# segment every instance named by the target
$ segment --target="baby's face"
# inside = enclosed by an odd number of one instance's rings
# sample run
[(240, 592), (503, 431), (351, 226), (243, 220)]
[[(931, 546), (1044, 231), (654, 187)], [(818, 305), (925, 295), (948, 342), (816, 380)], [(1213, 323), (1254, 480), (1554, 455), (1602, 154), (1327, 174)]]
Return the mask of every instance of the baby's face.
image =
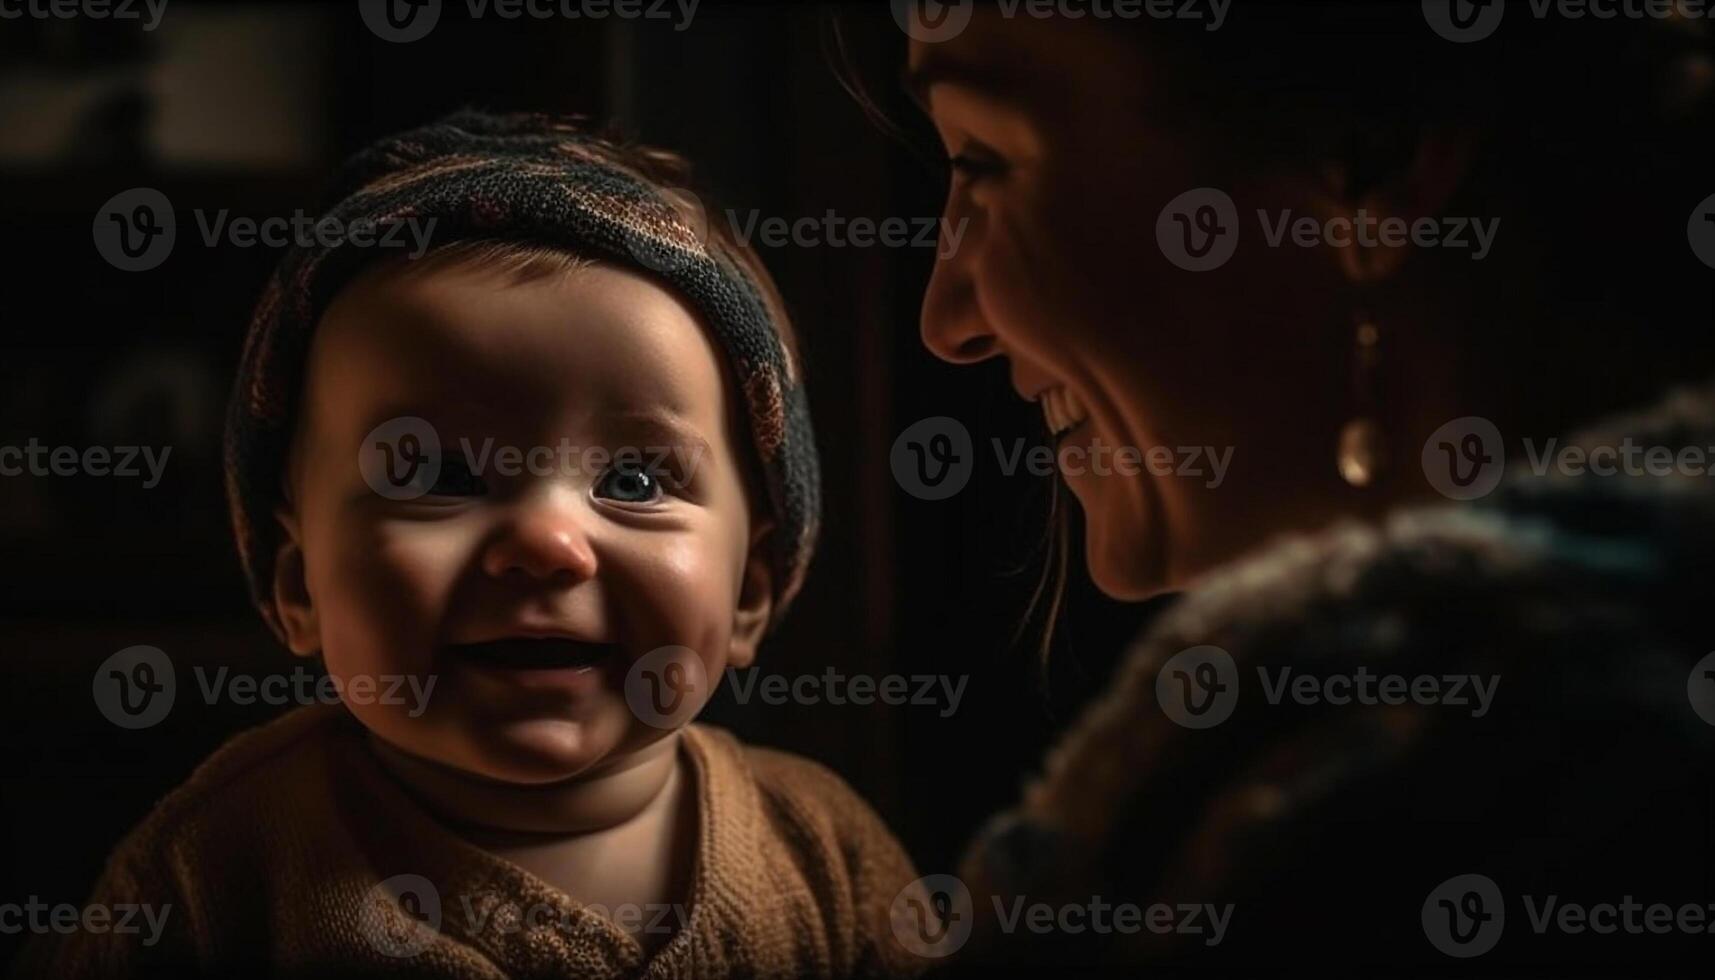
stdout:
[[(410, 703), (347, 703), (370, 731), (407, 752), (491, 779), (540, 784), (623, 765), (627, 756), (666, 734), (635, 716), (624, 695), (627, 670), (638, 658), (667, 645), (690, 648), (713, 681), (728, 663), (748, 664), (769, 612), (768, 579), (753, 542), (742, 464), (717, 351), (686, 305), (642, 276), (600, 265), (520, 283), (498, 271), (451, 264), (427, 273), (384, 270), (359, 279), (338, 295), (318, 327), (310, 358), (286, 524), (302, 555), (282, 554), (281, 611), (294, 650), (320, 652), (337, 679), (431, 674), (437, 679), (425, 711)], [(360, 471), (360, 454), (377, 452), (371, 431), (399, 417), (420, 417), (432, 426), (441, 448), (439, 477), (413, 500), (377, 492)], [(603, 454), (622, 457), (635, 450), (629, 462), (601, 467)]]

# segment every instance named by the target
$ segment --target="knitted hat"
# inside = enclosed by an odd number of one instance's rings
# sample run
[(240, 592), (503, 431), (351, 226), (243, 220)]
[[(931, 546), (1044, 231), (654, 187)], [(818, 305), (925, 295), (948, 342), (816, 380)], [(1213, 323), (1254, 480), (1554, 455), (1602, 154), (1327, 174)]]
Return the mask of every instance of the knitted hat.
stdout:
[[(767, 283), (749, 271), (752, 261), (719, 235), (705, 234), (674, 191), (642, 170), (664, 156), (617, 145), (584, 131), (572, 121), (537, 115), (494, 115), (465, 111), (377, 143), (353, 156), (338, 172), (320, 215), (348, 229), (408, 222), (430, 229), (432, 246), (471, 241), (496, 241), (550, 247), (636, 269), (664, 283), (698, 313), (724, 356), (742, 404), (775, 527), (770, 540), (777, 620), (797, 591), (814, 548), (819, 521), (820, 477), (809, 414), (788, 327)], [(274, 563), (280, 532), (274, 513), (283, 500), (283, 483), (313, 329), (336, 293), (377, 257), (378, 249), (341, 241), (298, 242), (286, 252), (258, 302), (241, 356), (225, 430), (226, 490), (237, 543), (254, 601), (276, 635), (283, 635), (273, 600)]]

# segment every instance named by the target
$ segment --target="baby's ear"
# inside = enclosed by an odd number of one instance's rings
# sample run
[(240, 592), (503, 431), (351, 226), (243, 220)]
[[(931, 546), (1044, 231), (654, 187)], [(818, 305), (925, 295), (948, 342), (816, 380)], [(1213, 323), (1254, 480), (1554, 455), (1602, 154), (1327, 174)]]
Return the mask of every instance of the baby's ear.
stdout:
[(728, 666), (749, 667), (754, 661), (758, 646), (766, 633), (772, 616), (774, 600), (774, 574), (769, 555), (769, 539), (775, 529), (772, 521), (760, 521), (752, 532), (735, 613), (727, 660)]
[(273, 583), (273, 598), (275, 610), (290, 650), (299, 656), (311, 656), (320, 651), (319, 622), (308, 586), (299, 523), (295, 513), (285, 506), (274, 513), (281, 530), (281, 541), (275, 556)]

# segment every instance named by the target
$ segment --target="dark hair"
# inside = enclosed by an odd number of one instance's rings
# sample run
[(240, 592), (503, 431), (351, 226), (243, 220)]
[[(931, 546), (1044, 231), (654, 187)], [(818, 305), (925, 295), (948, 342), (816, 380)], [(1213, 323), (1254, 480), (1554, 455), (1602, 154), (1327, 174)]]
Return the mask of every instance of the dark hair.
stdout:
[[(1421, 4), (1343, 0), (1276, 0), (1234, 5), (1218, 31), (1199, 20), (1141, 18), (1067, 21), (1135, 43), (1166, 79), (1164, 96), (1149, 99), (1150, 124), (1184, 132), (1204, 148), (1219, 149), (1234, 168), (1319, 170), (1333, 160), (1345, 166), (1346, 191), (1356, 194), (1408, 165), (1427, 126), (1456, 126), (1476, 132), (1484, 145), (1458, 206), (1479, 206), (1497, 195), (1537, 216), (1559, 220), (1537, 236), (1560, 258), (1594, 257), (1556, 232), (1577, 216), (1576, 195), (1603, 181), (1626, 181), (1635, 218), (1626, 224), (1604, 215), (1603, 238), (1639, 227), (1658, 204), (1680, 220), (1708, 192), (1708, 163), (1715, 154), (1715, 42), (1709, 22), (1672, 18), (1603, 19), (1513, 16), (1486, 40), (1454, 44), (1431, 30)], [(829, 57), (840, 82), (877, 126), (929, 160), (942, 155), (921, 129), (901, 120), (882, 91), (896, 86), (906, 37), (883, 14), (847, 12), (830, 18)], [(1628, 255), (1634, 240), (1683, 259), (1683, 234), (1659, 235), (1628, 235)]]

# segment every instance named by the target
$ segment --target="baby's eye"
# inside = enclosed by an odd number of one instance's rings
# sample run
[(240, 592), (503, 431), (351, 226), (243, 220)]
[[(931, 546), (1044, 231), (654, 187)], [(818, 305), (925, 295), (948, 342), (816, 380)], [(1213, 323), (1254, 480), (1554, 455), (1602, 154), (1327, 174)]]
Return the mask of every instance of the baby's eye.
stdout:
[(442, 458), (439, 472), (432, 486), (425, 491), (428, 495), (457, 497), (485, 495), (488, 491), (487, 483), (472, 470), (466, 459), (459, 455), (449, 455)]
[(662, 491), (659, 480), (638, 462), (620, 461), (602, 475), (591, 491), (596, 497), (605, 498), (624, 503), (650, 503), (660, 498)]

